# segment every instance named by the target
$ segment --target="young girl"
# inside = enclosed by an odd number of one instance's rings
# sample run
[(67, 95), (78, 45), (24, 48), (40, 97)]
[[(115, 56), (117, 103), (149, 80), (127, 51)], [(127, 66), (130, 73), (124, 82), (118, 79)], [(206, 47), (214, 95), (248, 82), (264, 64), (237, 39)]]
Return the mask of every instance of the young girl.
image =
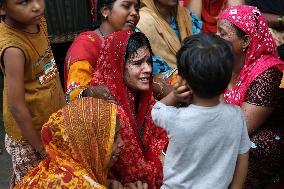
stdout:
[(28, 171), (35, 166), (46, 154), (41, 141), (40, 133), (43, 123), (48, 120), (49, 116), (63, 106), (63, 94), (56, 65), (49, 45), (46, 24), (43, 17), (45, 7), (44, 0), (32, 0), (28, 1), (10, 0), (0, 0), (0, 14), (2, 18), (0, 25), (0, 49), (1, 67), (4, 74), (3, 111), (4, 126), (7, 134), (5, 139), (6, 149), (11, 156), (14, 172), (12, 183), (19, 182)]

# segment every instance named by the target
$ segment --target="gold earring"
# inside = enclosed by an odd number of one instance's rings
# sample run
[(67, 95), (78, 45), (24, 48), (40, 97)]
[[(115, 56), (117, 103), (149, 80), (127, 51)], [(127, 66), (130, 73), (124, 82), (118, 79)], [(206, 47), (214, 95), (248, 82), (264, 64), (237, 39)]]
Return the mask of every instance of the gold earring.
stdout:
[(246, 47), (244, 45), (242, 48), (243, 53), (244, 52), (246, 51)]

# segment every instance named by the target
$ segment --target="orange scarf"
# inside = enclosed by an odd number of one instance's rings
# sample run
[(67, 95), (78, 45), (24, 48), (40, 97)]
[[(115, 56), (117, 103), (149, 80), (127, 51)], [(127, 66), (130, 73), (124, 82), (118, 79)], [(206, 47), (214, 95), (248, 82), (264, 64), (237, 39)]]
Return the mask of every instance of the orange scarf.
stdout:
[(108, 166), (112, 152), (112, 145), (114, 141), (114, 137), (116, 124), (116, 105), (108, 103), (104, 101), (92, 98), (81, 98), (71, 103), (52, 115), (47, 123), (43, 126), (42, 133), (42, 139), (46, 149), (50, 157), (43, 161), (25, 176), (24, 180), (15, 188), (59, 188), (70, 188), (76, 186), (79, 188), (90, 188), (105, 189), (106, 179), (108, 170)]

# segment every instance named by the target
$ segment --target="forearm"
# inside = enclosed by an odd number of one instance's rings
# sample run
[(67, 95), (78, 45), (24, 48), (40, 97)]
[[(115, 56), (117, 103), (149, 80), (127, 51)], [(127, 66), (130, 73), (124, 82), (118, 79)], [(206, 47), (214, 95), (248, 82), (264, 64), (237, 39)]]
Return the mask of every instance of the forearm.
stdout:
[(19, 127), (21, 131), (23, 136), (28, 140), (29, 144), (33, 146), (40, 154), (44, 149), (41, 139), (40, 133), (36, 130), (32, 122), (32, 119), (30, 113), (28, 109), (25, 105), (11, 105), (11, 112)]
[(234, 174), (233, 179), (232, 181), (229, 189), (242, 189), (243, 185), (245, 181), (248, 169), (248, 166), (249, 152), (248, 152), (244, 154), (240, 154), (237, 160), (236, 166)]
[(264, 15), (265, 17), (269, 27), (278, 29), (279, 28), (283, 27), (284, 17), (283, 19), (282, 15), (271, 14), (269, 13), (264, 13)]
[(175, 96), (174, 92), (172, 92), (174, 91), (170, 92), (167, 96), (160, 100), (160, 102), (168, 106), (175, 106), (179, 105), (179, 102)]
[(202, 4), (202, 0), (189, 0), (189, 3), (187, 8), (192, 12), (198, 16), (200, 18), (201, 18)]
[(245, 0), (228, 0), (227, 5), (227, 7), (229, 7), (237, 5), (245, 4)]

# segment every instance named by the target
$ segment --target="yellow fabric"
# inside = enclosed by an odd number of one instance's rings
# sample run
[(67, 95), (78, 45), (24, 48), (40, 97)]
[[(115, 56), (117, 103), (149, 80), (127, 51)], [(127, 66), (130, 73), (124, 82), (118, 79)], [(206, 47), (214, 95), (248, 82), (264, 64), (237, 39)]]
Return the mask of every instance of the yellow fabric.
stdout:
[[(46, 23), (43, 18), (39, 26), (39, 33), (33, 34), (19, 31), (9, 26), (3, 21), (0, 24), (0, 53), (1, 59), (6, 49), (10, 47), (16, 47), (22, 50), (26, 59), (24, 70), (24, 78), (25, 100), (28, 108), (32, 117), (32, 121), (36, 129), (40, 132), (42, 126), (48, 119), (51, 114), (61, 108), (63, 104), (62, 91), (58, 72), (52, 52), (48, 41), (48, 37)], [(27, 144), (27, 140), (23, 137), (18, 125), (11, 114), (8, 101), (7, 86), (5, 75), (5, 69), (1, 61), (1, 68), (4, 74), (3, 110), (3, 119), (6, 132), (12, 139), (22, 144)]]
[(116, 105), (94, 98), (80, 98), (52, 115), (47, 123), (43, 126), (42, 135), (43, 141), (50, 157), (41, 162), (40, 164), (27, 174), (20, 184), (15, 188), (59, 188), (90, 188), (105, 189), (106, 179), (108, 167), (112, 152), (112, 147), (114, 140), (116, 121)]
[(72, 64), (69, 69), (67, 83), (67, 92), (69, 96), (69, 97), (68, 101), (72, 101), (76, 99), (78, 96), (84, 89), (89, 87), (89, 82), (90, 82), (92, 78), (92, 74), (94, 73), (94, 70), (90, 63), (86, 60), (82, 60), (84, 61), (79, 61)]
[(175, 33), (170, 26), (162, 17), (154, 3), (153, 0), (141, 0), (142, 6), (139, 13), (141, 17), (137, 26), (148, 38), (150, 42), (153, 52), (155, 56), (159, 56), (165, 60), (172, 68), (176, 68), (176, 52), (180, 49), (181, 45), (180, 41), (188, 36), (192, 35), (192, 26), (190, 18), (188, 11), (184, 8), (178, 5), (176, 19), (178, 24), (178, 28), (180, 33), (181, 39), (178, 39)]

